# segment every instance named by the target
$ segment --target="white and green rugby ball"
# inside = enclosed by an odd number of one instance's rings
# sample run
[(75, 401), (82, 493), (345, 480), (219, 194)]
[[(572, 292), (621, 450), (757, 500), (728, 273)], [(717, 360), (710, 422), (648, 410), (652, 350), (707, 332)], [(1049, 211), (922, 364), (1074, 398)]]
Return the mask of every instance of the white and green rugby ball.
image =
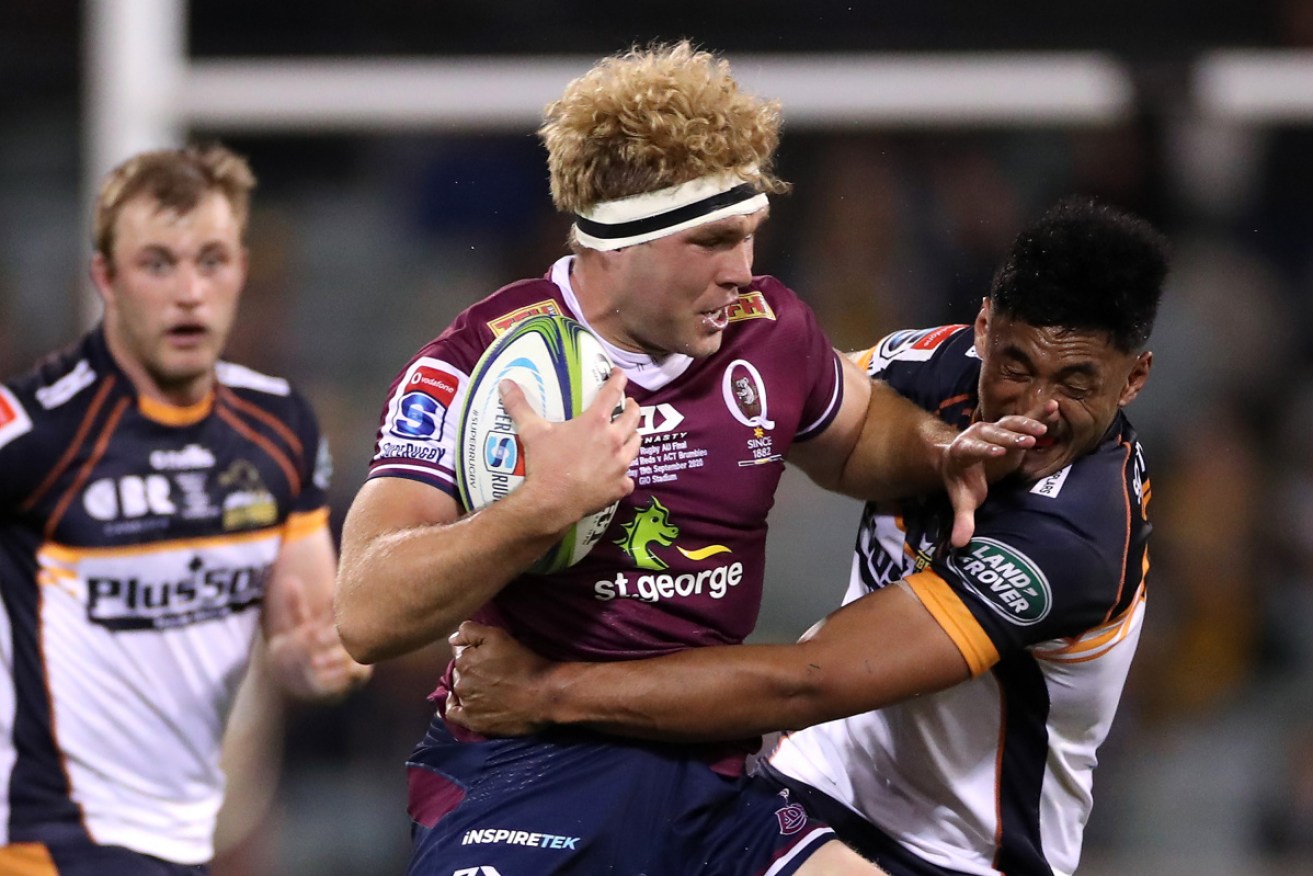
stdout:
[[(536, 315), (520, 321), (487, 348), (472, 371), (458, 425), (459, 453), (456, 479), (461, 501), (467, 511), (478, 510), (510, 493), (523, 482), (525, 471), (524, 451), (513, 423), (501, 402), (498, 385), (505, 378), (518, 384), (535, 411), (546, 419), (559, 422), (573, 418), (591, 404), (614, 365), (596, 337), (577, 321), (560, 315)], [(602, 537), (615, 513), (616, 503), (576, 522), (553, 548), (529, 570), (536, 573), (550, 573), (566, 568), (580, 561)]]

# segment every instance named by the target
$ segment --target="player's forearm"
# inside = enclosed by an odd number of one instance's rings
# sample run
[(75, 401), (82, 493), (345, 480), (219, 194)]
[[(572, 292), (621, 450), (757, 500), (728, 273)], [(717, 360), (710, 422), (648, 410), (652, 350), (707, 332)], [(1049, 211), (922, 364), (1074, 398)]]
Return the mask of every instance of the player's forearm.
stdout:
[(846, 494), (865, 499), (897, 498), (943, 488), (942, 465), (947, 446), (958, 434), (956, 430), (903, 397), (882, 381), (873, 381), (865, 422), (855, 449), (850, 455), (842, 473), (840, 489)]
[(561, 535), (535, 511), (533, 504), (514, 495), (452, 523), (415, 526), (354, 539), (345, 533), (335, 608), (337, 623), (345, 647), (358, 661), (369, 663), (404, 654), (445, 637), (500, 591), (502, 587), (541, 557)]
[(703, 648), (651, 660), (605, 663), (567, 663), (555, 665), (545, 676), (537, 694), (541, 723), (581, 725), (634, 738), (689, 742), (724, 740), (801, 727), (844, 714), (827, 681), (825, 669), (804, 660), (796, 646), (747, 645), (730, 647)]
[(638, 738), (678, 741), (707, 741), (803, 727), (884, 707), (915, 695), (940, 690), (970, 678), (970, 670), (953, 640), (914, 596), (899, 586), (870, 593), (833, 613), (796, 644), (728, 646), (692, 649), (657, 659), (601, 664), (557, 664), (547, 669), (533, 688), (538, 710), (537, 724), (574, 723)]

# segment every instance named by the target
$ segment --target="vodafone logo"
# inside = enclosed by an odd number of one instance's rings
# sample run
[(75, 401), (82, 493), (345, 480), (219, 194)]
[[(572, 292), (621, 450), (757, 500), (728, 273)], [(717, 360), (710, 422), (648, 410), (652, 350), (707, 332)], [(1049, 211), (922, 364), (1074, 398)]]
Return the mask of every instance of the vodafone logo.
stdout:
[(446, 405), (450, 404), (457, 390), (459, 380), (454, 376), (437, 369), (421, 365), (412, 374), (408, 382), (407, 389), (421, 391)]

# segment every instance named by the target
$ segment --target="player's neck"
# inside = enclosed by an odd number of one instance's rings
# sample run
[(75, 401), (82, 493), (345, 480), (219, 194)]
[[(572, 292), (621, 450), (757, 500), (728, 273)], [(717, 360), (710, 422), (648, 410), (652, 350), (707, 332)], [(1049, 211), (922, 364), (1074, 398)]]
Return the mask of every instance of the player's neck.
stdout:
[(170, 380), (154, 373), (147, 363), (129, 349), (113, 331), (105, 331), (106, 346), (115, 363), (131, 384), (139, 397), (166, 406), (178, 408), (189, 408), (206, 402), (212, 395), (216, 381), (215, 370), (210, 369), (193, 377), (182, 379)]
[(611, 290), (613, 282), (604, 264), (599, 260), (578, 254), (571, 262), (570, 284), (581, 311), (581, 315), (590, 328), (612, 346), (636, 352), (643, 352), (622, 330), (623, 323), (615, 295)]

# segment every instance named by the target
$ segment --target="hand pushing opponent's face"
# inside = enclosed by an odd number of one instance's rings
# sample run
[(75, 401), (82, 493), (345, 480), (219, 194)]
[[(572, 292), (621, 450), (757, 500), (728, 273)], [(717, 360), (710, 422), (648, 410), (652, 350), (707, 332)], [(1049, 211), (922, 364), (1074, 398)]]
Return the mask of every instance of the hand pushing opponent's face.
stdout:
[(1056, 472), (1097, 447), (1119, 410), (1135, 398), (1148, 377), (1153, 355), (1148, 352), (1125, 352), (1114, 346), (1105, 331), (1078, 330), (1055, 326), (1035, 326), (991, 311), (990, 302), (986, 300), (975, 322), (975, 347), (982, 361), (979, 386), (981, 417), (991, 422), (1012, 414), (1035, 414), (1048, 400), (1057, 401), (1057, 414), (1038, 417), (1049, 429), (1025, 455), (1018, 472), (1028, 480), (1037, 480)]

